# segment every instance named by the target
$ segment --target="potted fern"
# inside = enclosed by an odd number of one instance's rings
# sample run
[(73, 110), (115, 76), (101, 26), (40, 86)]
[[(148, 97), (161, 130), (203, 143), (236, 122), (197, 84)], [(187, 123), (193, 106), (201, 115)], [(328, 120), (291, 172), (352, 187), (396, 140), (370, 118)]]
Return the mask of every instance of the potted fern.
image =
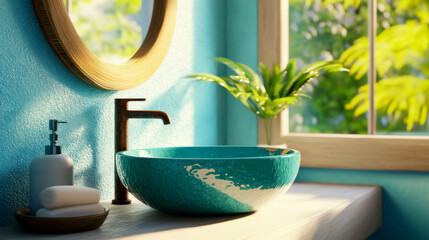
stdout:
[(300, 97), (306, 95), (302, 93), (303, 87), (317, 77), (326, 72), (332, 72), (349, 71), (342, 64), (336, 61), (325, 61), (315, 62), (299, 72), (295, 75), (295, 60), (291, 58), (285, 69), (281, 69), (275, 63), (271, 72), (266, 65), (262, 63), (259, 64), (259, 74), (247, 65), (235, 62), (226, 58), (222, 58), (218, 57), (213, 59), (216, 61), (227, 66), (236, 73), (227, 77), (222, 77), (207, 73), (200, 73), (187, 76), (187, 78), (196, 79), (202, 81), (214, 82), (220, 85), (230, 92), (233, 96), (242, 102), (245, 106), (259, 117), (265, 120), (265, 127), (268, 146), (271, 144), (271, 133), (272, 119), (278, 115), (289, 106), (300, 102)]

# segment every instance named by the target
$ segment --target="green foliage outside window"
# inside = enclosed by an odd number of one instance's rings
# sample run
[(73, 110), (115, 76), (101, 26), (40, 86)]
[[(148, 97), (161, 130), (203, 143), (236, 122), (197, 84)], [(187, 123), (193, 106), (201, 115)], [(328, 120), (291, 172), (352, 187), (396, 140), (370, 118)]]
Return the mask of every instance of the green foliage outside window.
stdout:
[[(379, 78), (375, 87), (376, 91), (375, 102), (376, 108), (383, 113), (393, 117), (394, 122), (403, 121), (406, 125), (407, 131), (411, 131), (415, 124), (423, 125), (427, 122), (429, 99), (429, 1), (397, 1), (396, 7), (398, 6), (396, 13), (405, 16), (399, 19), (405, 23), (394, 25), (384, 30), (377, 35), (376, 40), (376, 66)], [(358, 78), (368, 69), (368, 61), (365, 61), (365, 54), (361, 54), (367, 49), (367, 37), (357, 39), (354, 45), (345, 51), (340, 58), (345, 64), (351, 66), (351, 74), (356, 73), (355, 77)], [(359, 92), (346, 107), (346, 109), (355, 109), (354, 115), (356, 116), (364, 113), (368, 107), (368, 86), (359, 88)]]
[[(293, 131), (308, 132), (366, 133), (366, 119), (365, 114), (368, 108), (367, 95), (368, 46), (367, 33), (367, 1), (354, 0), (290, 0), (290, 56), (302, 61), (302, 66), (306, 63), (321, 59), (340, 59), (346, 66), (350, 67), (350, 75), (342, 73), (328, 74), (316, 81), (314, 87), (306, 89), (313, 99), (304, 101), (301, 107), (291, 109), (291, 127)], [(427, 0), (377, 0), (377, 18), (378, 26), (376, 44), (376, 57), (378, 80), (376, 86), (376, 107), (378, 111), (378, 129), (385, 133), (409, 131), (420, 132), (428, 132), (427, 117), (429, 98), (429, 4)]]

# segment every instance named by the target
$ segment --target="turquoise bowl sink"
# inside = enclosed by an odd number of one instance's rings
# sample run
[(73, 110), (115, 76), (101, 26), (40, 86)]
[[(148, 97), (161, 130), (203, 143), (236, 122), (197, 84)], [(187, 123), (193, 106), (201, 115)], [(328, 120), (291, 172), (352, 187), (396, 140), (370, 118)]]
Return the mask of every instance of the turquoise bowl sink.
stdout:
[(117, 153), (116, 161), (117, 169), (120, 179), (129, 192), (142, 202), (154, 208), (165, 212), (187, 214), (223, 214), (253, 212), (285, 193), (294, 181), (298, 172), (300, 163), (300, 153), (295, 150), (279, 148), (227, 146), (216, 146), (212, 147), (173, 147), (130, 150)]

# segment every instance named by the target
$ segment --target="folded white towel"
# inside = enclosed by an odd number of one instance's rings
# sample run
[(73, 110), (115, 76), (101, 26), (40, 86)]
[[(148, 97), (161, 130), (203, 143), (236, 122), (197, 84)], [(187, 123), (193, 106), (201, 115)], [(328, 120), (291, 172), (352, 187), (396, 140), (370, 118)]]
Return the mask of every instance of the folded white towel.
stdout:
[(91, 204), (89, 205), (83, 205), (70, 207), (54, 209), (55, 210), (49, 210), (45, 208), (42, 208), (37, 211), (36, 214), (37, 217), (60, 218), (73, 217), (78, 217), (91, 215), (100, 214), (104, 212), (104, 207), (100, 204)]
[(98, 190), (92, 188), (84, 187), (80, 187), (68, 185), (63, 185), (59, 186), (55, 186), (49, 187), (40, 192), (39, 196), (41, 204), (44, 208), (50, 210), (59, 208), (75, 206), (80, 205), (94, 204), (99, 202), (100, 198), (100, 194)]

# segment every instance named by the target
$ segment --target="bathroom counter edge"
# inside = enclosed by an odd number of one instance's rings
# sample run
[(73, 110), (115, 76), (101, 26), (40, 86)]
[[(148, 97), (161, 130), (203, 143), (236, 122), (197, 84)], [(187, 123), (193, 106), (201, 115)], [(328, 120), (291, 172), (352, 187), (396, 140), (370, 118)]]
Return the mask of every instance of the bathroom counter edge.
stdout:
[[(112, 205), (106, 201), (102, 204), (110, 209), (110, 213), (106, 221), (99, 229), (87, 232), (64, 235), (49, 235), (50, 239), (142, 239), (200, 239), (214, 238), (219, 239), (283, 239), (287, 236), (287, 239), (365, 239), (382, 226), (382, 191), (380, 186), (346, 185), (336, 184), (306, 183), (296, 182), (284, 196), (260, 211), (250, 214), (222, 216), (186, 216), (165, 214), (134, 200), (132, 205)], [(25, 232), (17, 225), (0, 229), (0, 239), (46, 239), (47, 235), (35, 234)]]

